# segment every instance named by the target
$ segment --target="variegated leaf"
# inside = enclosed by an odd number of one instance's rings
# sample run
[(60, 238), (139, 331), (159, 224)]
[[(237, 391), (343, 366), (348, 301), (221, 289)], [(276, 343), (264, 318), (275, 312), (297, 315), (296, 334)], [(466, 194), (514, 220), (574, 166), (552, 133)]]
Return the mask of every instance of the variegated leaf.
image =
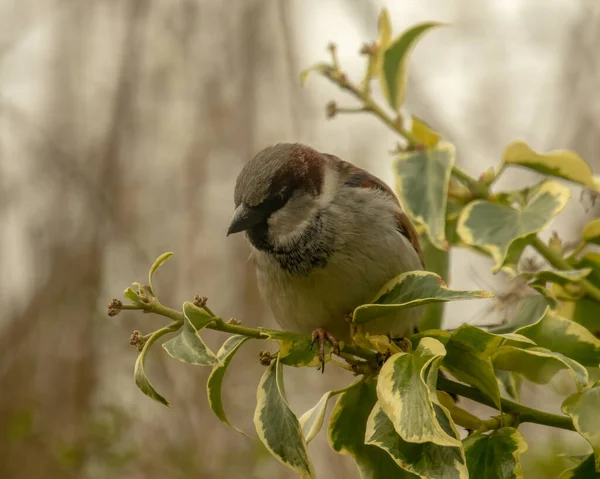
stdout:
[(523, 141), (515, 141), (507, 146), (504, 153), (503, 160), (506, 164), (525, 167), (546, 175), (550, 175), (568, 180), (596, 189), (592, 172), (588, 164), (575, 152), (566, 150), (556, 150), (543, 154), (537, 153)]
[(231, 425), (224, 409), (222, 398), (222, 390), (224, 377), (225, 373), (235, 354), (244, 342), (251, 338), (239, 335), (235, 335), (229, 337), (224, 343), (216, 355), (219, 362), (213, 369), (207, 381), (207, 392), (210, 408), (223, 423), (231, 427), (244, 434), (241, 430)]
[(482, 291), (461, 291), (448, 289), (441, 277), (434, 273), (422, 271), (412, 271), (400, 275), (385, 284), (371, 304), (363, 305), (356, 308), (353, 314), (353, 322), (357, 324), (363, 324), (376, 318), (388, 315), (398, 310), (431, 303), (473, 299), (490, 298), (494, 294)]
[(479, 434), (474, 434), (468, 437), (463, 441), (470, 478), (493, 479), (523, 479), (523, 474), (520, 462), (520, 455), (527, 451), (528, 447), (522, 435), (517, 429), (510, 427), (503, 427), (487, 435)]
[(259, 383), (257, 394), (257, 404), (254, 416), (254, 422), (258, 436), (269, 452), (279, 461), (287, 467), (299, 474), (303, 478), (314, 478), (315, 474), (313, 466), (308, 455), (307, 445), (302, 433), (298, 420), (288, 405), (283, 384), (283, 365), (278, 361), (273, 361), (263, 375)]
[(600, 473), (600, 380), (592, 387), (574, 394), (566, 399), (562, 405), (562, 411), (571, 417), (576, 430), (590, 443), (593, 449), (595, 457), (595, 470)]
[(498, 272), (504, 264), (511, 247), (516, 241), (530, 236), (546, 228), (554, 218), (565, 206), (571, 195), (570, 189), (557, 182), (548, 180), (542, 183), (529, 195), (527, 204), (520, 210), (504, 205), (483, 200), (474, 201), (465, 207), (458, 221), (457, 231), (464, 243), (482, 249), (491, 255), (495, 262), (492, 272)]
[(540, 320), (531, 325), (519, 329), (515, 332), (531, 339), (539, 346), (564, 355), (572, 359), (585, 366), (596, 367), (600, 364), (600, 340), (596, 337), (587, 329), (581, 325), (575, 322), (562, 317), (552, 311), (548, 311)]
[[(367, 422), (366, 443), (379, 447), (386, 451), (401, 468), (415, 474), (424, 479), (468, 479), (469, 475), (467, 470), (465, 455), (462, 446), (442, 446), (432, 442), (416, 443), (407, 442), (397, 433), (391, 421), (378, 402), (373, 409)], [(440, 425), (458, 441), (458, 435), (452, 426), (450, 416), (441, 407), (436, 405)]]
[(455, 159), (455, 147), (448, 143), (440, 143), (435, 148), (424, 150), (406, 152), (399, 155), (393, 166), (396, 178), (396, 191), (407, 214), (416, 225), (423, 227), (429, 239), (436, 248), (443, 250), (448, 250), (448, 242), (445, 236), (447, 197), (451, 172)]
[(441, 411), (446, 411), (440, 403), (436, 391), (436, 386), (439, 364), (447, 352), (441, 342), (425, 336), (420, 341), (416, 350), (411, 353), (398, 353), (390, 357), (383, 366), (380, 372), (377, 383), (377, 394), (380, 405), (391, 421), (396, 431), (405, 442), (420, 443), (431, 442), (438, 445), (460, 447), (460, 441), (456, 438), (456, 434), (449, 434), (441, 425), (438, 417)]
[(206, 345), (200, 336), (199, 331), (213, 320), (213, 318), (189, 302), (185, 302), (183, 308), (185, 317), (183, 326), (180, 334), (162, 345), (168, 354), (175, 359), (188, 364), (206, 366), (214, 366), (220, 363), (216, 356)]
[(501, 370), (518, 372), (531, 381), (542, 384), (549, 382), (556, 373), (562, 369), (567, 369), (572, 375), (579, 390), (583, 389), (588, 383), (588, 373), (585, 367), (573, 360), (561, 354), (542, 348), (534, 347), (527, 349), (522, 349), (509, 345), (504, 345), (499, 348), (497, 352), (493, 355), (493, 363), (495, 368)]

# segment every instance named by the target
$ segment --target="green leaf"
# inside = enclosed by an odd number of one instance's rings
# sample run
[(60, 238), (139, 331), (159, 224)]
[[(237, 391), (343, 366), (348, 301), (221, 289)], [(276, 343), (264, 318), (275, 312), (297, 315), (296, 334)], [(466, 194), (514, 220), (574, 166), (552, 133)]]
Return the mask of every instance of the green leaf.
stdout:
[[(424, 262), (428, 271), (438, 274), (447, 284), (449, 281), (450, 252), (441, 250), (435, 247), (429, 240), (426, 235), (422, 235), (421, 240)], [(442, 324), (445, 303), (431, 303), (427, 306), (419, 327), (420, 331), (425, 331), (429, 329), (439, 329)]]
[(200, 330), (204, 328), (216, 319), (203, 309), (196, 306), (190, 302), (184, 302), (183, 307), (183, 311), (184, 315), (189, 321), (196, 330)]
[[(270, 340), (278, 342), (280, 347), (279, 354), (280, 361), (287, 366), (300, 367), (320, 367), (321, 365), (318, 355), (318, 350), (317, 346), (311, 347), (312, 340), (308, 335), (290, 332), (260, 328), (263, 333), (268, 335)], [(330, 342), (325, 342), (325, 362), (330, 361), (332, 348)]]
[(136, 384), (143, 393), (158, 402), (168, 407), (171, 407), (170, 403), (161, 395), (156, 391), (149, 381), (146, 374), (144, 365), (147, 352), (152, 344), (158, 339), (169, 331), (162, 329), (154, 332), (146, 342), (142, 350), (135, 361), (134, 370), (134, 379)]
[(520, 401), (520, 393), (522, 382), (522, 376), (517, 373), (508, 371), (497, 370), (495, 373), (498, 380), (503, 386), (507, 394), (512, 398), (518, 402)]
[(545, 154), (541, 154), (537, 153), (523, 141), (516, 141), (508, 145), (504, 153), (503, 161), (507, 164), (525, 167), (546, 175), (550, 175), (568, 180), (596, 189), (596, 185), (594, 181), (592, 172), (588, 164), (580, 157), (575, 152), (566, 150), (555, 150)]
[(318, 433), (321, 429), (323, 424), (326, 410), (329, 399), (347, 390), (355, 387), (363, 379), (361, 379), (346, 388), (332, 391), (325, 393), (314, 407), (304, 413), (299, 420), (304, 436), (308, 444)]
[(377, 383), (377, 395), (382, 408), (390, 419), (396, 431), (404, 441), (420, 443), (430, 442), (443, 446), (460, 446), (460, 441), (453, 435), (446, 432), (440, 424), (435, 406), (439, 409), (447, 412), (440, 404), (437, 396), (436, 387), (439, 363), (445, 355), (446, 351), (442, 343), (432, 338), (425, 337), (420, 341), (416, 350), (411, 353), (396, 353), (386, 361), (380, 372)]
[(378, 32), (379, 32), (376, 52), (370, 55), (368, 67), (368, 79), (374, 79), (379, 77), (382, 71), (383, 65), (383, 54), (390, 42), (392, 33), (392, 28), (387, 9), (384, 8), (380, 14), (378, 21)]
[(576, 429), (591, 445), (593, 449), (595, 457), (595, 470), (600, 473), (600, 416), (599, 412), (600, 404), (600, 380), (593, 387), (569, 396), (563, 403), (561, 408), (564, 413), (570, 416)]
[(235, 335), (229, 337), (224, 343), (216, 355), (219, 362), (213, 369), (207, 381), (207, 392), (210, 408), (219, 419), (225, 424), (244, 434), (242, 431), (232, 426), (225, 412), (222, 400), (222, 390), (224, 377), (225, 373), (235, 354), (243, 343), (251, 338), (239, 335)]
[(531, 339), (539, 346), (562, 354), (572, 359), (585, 366), (596, 367), (600, 364), (600, 339), (596, 338), (590, 331), (581, 325), (575, 322), (562, 317), (552, 311), (548, 311), (547, 314), (534, 324), (521, 328), (515, 332)]
[(450, 176), (455, 159), (455, 147), (448, 143), (441, 143), (434, 149), (407, 152), (399, 155), (393, 166), (396, 178), (396, 191), (407, 214), (414, 221), (417, 226), (422, 226), (433, 245), (438, 249), (447, 250), (448, 244), (445, 234), (447, 198)]
[(594, 454), (591, 454), (577, 466), (571, 469), (564, 471), (558, 479), (600, 479), (600, 472), (596, 471), (595, 467), (595, 463)]
[(129, 287), (124, 290), (123, 295), (126, 299), (130, 300), (133, 303), (139, 305), (144, 303), (139, 299), (139, 298), (137, 293), (130, 287)]
[(536, 294), (528, 297), (522, 301), (516, 314), (510, 321), (503, 325), (491, 329), (491, 332), (498, 334), (501, 333), (509, 333), (529, 324), (536, 322), (544, 316), (549, 308), (555, 305), (555, 303), (551, 303), (549, 299), (540, 294)]
[(519, 456), (528, 450), (528, 445), (518, 430), (511, 427), (505, 427), (495, 431), (488, 435), (476, 434), (467, 437), (464, 442), (467, 464), (470, 477), (480, 479), (523, 479), (523, 474)]
[(383, 54), (383, 70), (380, 78), (381, 82), (381, 87), (390, 105), (394, 110), (399, 111), (404, 101), (406, 88), (407, 76), (407, 65), (409, 56), (412, 49), (423, 34), (434, 27), (441, 26), (441, 23), (433, 22), (429, 22), (416, 25), (404, 32), (387, 47)]
[(554, 218), (565, 206), (571, 195), (570, 189), (554, 181), (545, 181), (539, 185), (528, 199), (528, 203), (520, 210), (504, 205), (483, 200), (475, 201), (466, 206), (461, 215), (458, 222), (457, 231), (464, 243), (480, 248), (489, 253), (495, 261), (492, 271), (497, 273), (503, 265), (511, 247), (515, 241), (538, 232), (547, 227)]
[(219, 364), (219, 361), (215, 355), (206, 345), (201, 338), (199, 332), (199, 328), (192, 321), (192, 317), (195, 322), (198, 318), (195, 315), (193, 310), (188, 306), (192, 303), (184, 303), (184, 324), (181, 333), (172, 339), (166, 342), (162, 345), (168, 354), (175, 359), (188, 364), (206, 366), (214, 366)]
[(412, 271), (400, 275), (391, 280), (383, 286), (372, 303), (360, 306), (353, 312), (353, 322), (357, 324), (363, 324), (376, 318), (388, 315), (402, 309), (432, 303), (493, 297), (493, 293), (481, 291), (461, 291), (448, 289), (441, 277), (434, 273), (423, 271)]
[[(373, 409), (367, 422), (366, 443), (378, 446), (387, 452), (400, 467), (417, 475), (422, 478), (429, 479), (447, 478), (468, 479), (469, 475), (467, 470), (465, 457), (462, 447), (455, 447), (441, 446), (432, 442), (416, 443), (404, 441), (396, 431), (393, 424), (378, 402)], [(443, 428), (458, 440), (459, 437), (451, 425), (449, 417), (440, 411), (439, 418)]]
[(304, 413), (299, 420), (300, 425), (307, 443), (309, 443), (318, 433), (322, 427), (324, 420), (326, 410), (328, 401), (335, 393), (334, 391), (329, 391), (323, 395), (317, 404), (312, 408)]
[(493, 400), (495, 405), (500, 409), (500, 393), (491, 358), (492, 355), (505, 340), (503, 337), (495, 335), (465, 323), (454, 332), (445, 346), (447, 353), (442, 362), (443, 366), (457, 379), (473, 386)]
[(577, 387), (581, 390), (588, 384), (588, 372), (582, 365), (563, 355), (543, 348), (534, 347), (527, 349), (522, 349), (509, 345), (502, 345), (493, 356), (493, 364), (496, 369), (521, 373), (529, 380), (540, 384), (544, 384), (550, 381), (557, 372), (562, 369), (566, 369), (570, 372), (574, 379)]
[(536, 284), (544, 285), (548, 282), (564, 285), (571, 283), (577, 283), (586, 278), (592, 271), (589, 267), (582, 269), (578, 269), (562, 271), (554, 270), (544, 270), (533, 273), (521, 273), (521, 277), (527, 280), (532, 280)]
[(172, 252), (166, 252), (159, 256), (155, 261), (151, 267), (149, 271), (148, 283), (150, 287), (151, 292), (155, 295), (152, 280), (154, 274), (162, 264), (168, 260), (173, 254)]
[(419, 477), (399, 468), (389, 455), (378, 447), (365, 443), (366, 423), (370, 412), (377, 401), (377, 397), (375, 387), (376, 383), (374, 378), (368, 378), (357, 383), (340, 395), (331, 413), (328, 430), (328, 438), (330, 445), (335, 451), (353, 458), (359, 469), (361, 479), (387, 479), (392, 478), (405, 479)]
[(302, 433), (298, 420), (287, 403), (283, 382), (283, 367), (279, 361), (273, 361), (261, 378), (257, 393), (257, 404), (254, 416), (254, 422), (258, 436), (269, 452), (279, 461), (287, 467), (299, 474), (303, 478), (311, 478), (315, 477), (313, 466), (308, 456), (307, 445)]
[(583, 239), (588, 243), (596, 244), (600, 244), (600, 219), (595, 219), (586, 225), (583, 232)]
[(311, 72), (317, 72), (325, 74), (326, 73), (333, 73), (335, 70), (333, 66), (325, 62), (321, 62), (303, 70), (300, 74), (300, 83), (302, 87), (306, 84), (308, 77)]
[(413, 115), (411, 116), (412, 120), (412, 125), (411, 132), (414, 137), (423, 145), (428, 148), (433, 148), (438, 144), (442, 137), (443, 136), (434, 130), (426, 123), (424, 121)]

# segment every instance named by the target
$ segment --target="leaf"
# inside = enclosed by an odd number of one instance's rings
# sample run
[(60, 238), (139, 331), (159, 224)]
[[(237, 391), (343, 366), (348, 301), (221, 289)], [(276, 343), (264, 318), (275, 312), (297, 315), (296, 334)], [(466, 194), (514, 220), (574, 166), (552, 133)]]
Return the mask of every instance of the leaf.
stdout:
[(593, 449), (595, 457), (595, 470), (600, 473), (600, 416), (599, 412), (600, 402), (600, 381), (595, 383), (593, 387), (574, 394), (565, 399), (561, 408), (563, 412), (572, 418), (576, 430), (589, 442)]
[(299, 420), (303, 433), (307, 443), (311, 441), (318, 433), (321, 429), (323, 424), (326, 410), (329, 399), (343, 392), (356, 386), (363, 379), (361, 379), (346, 388), (327, 392), (324, 394), (315, 406), (304, 413)]
[(430, 442), (443, 446), (451, 446), (460, 447), (460, 441), (456, 439), (456, 435), (452, 435), (445, 431), (439, 422), (435, 406), (439, 409), (447, 412), (439, 403), (436, 391), (436, 386), (439, 363), (445, 355), (446, 351), (442, 343), (432, 338), (425, 337), (420, 341), (416, 350), (411, 353), (397, 353), (390, 357), (383, 366), (380, 372), (377, 383), (377, 396), (382, 409), (391, 421), (396, 431), (402, 439), (408, 442), (419, 443)]
[(232, 426), (225, 412), (222, 400), (222, 390), (224, 377), (225, 373), (235, 354), (243, 343), (251, 338), (239, 335), (235, 335), (229, 337), (224, 343), (216, 355), (219, 362), (213, 369), (207, 381), (207, 393), (210, 407), (214, 414), (225, 424), (244, 434), (242, 431)]
[(503, 161), (507, 164), (525, 167), (546, 175), (550, 175), (572, 181), (589, 187), (593, 189), (597, 189), (590, 166), (574, 152), (566, 150), (555, 150), (545, 154), (541, 154), (537, 153), (523, 141), (516, 141), (509, 144), (504, 153)]
[(259, 383), (257, 394), (257, 404), (254, 416), (254, 422), (258, 436), (269, 452), (279, 461), (287, 467), (299, 474), (303, 478), (311, 478), (315, 477), (313, 466), (308, 456), (307, 445), (302, 433), (298, 420), (288, 405), (285, 394), (282, 372), (283, 367), (279, 361), (273, 361), (263, 375)]
[(399, 275), (385, 284), (371, 304), (362, 305), (355, 309), (353, 316), (353, 322), (357, 324), (363, 324), (376, 318), (394, 313), (399, 310), (407, 308), (432, 303), (493, 297), (493, 293), (481, 291), (467, 291), (451, 290), (447, 288), (442, 278), (434, 273), (422, 271), (413, 271)]
[(151, 292), (155, 295), (152, 280), (154, 274), (164, 262), (165, 262), (174, 254), (171, 252), (166, 252), (159, 256), (155, 261), (151, 267), (149, 271), (148, 283), (150, 287)]
[[(447, 284), (449, 277), (449, 265), (450, 255), (449, 251), (443, 251), (436, 248), (429, 240), (426, 235), (421, 237), (421, 243), (424, 261), (428, 271), (438, 274)], [(445, 303), (431, 303), (427, 306), (424, 314), (421, 320), (419, 327), (420, 331), (425, 331), (429, 329), (439, 329), (442, 324)]]
[(139, 305), (139, 304), (143, 304), (141, 300), (139, 298), (137, 293), (130, 287), (129, 287), (124, 290), (123, 295), (126, 299), (130, 300), (133, 303)]
[(455, 159), (455, 147), (448, 143), (441, 143), (436, 148), (422, 151), (411, 151), (400, 154), (393, 165), (396, 179), (396, 191), (406, 212), (417, 225), (423, 227), (429, 239), (436, 248), (443, 250), (448, 250), (448, 243), (445, 236), (447, 198), (450, 176)]
[(574, 379), (578, 389), (584, 388), (588, 382), (588, 373), (584, 366), (561, 354), (542, 348), (535, 347), (527, 349), (522, 349), (509, 345), (502, 345), (493, 356), (492, 360), (495, 368), (501, 370), (518, 372), (524, 375), (527, 379), (536, 383), (543, 384), (547, 383), (560, 369), (566, 369), (570, 372)]
[(447, 353), (442, 362), (443, 366), (458, 380), (473, 386), (493, 400), (494, 404), (500, 409), (500, 393), (491, 358), (492, 355), (505, 340), (502, 336), (497, 336), (470, 325), (466, 324), (461, 326), (453, 333), (445, 346)]
[(423, 145), (428, 148), (433, 148), (438, 144), (442, 137), (443, 136), (434, 130), (426, 123), (424, 121), (413, 115), (411, 116), (412, 120), (412, 125), (411, 132), (414, 137)]
[(407, 81), (407, 65), (409, 56), (412, 49), (423, 34), (434, 27), (441, 26), (441, 23), (433, 22), (429, 22), (416, 25), (404, 32), (387, 47), (383, 54), (383, 66), (382, 73), (380, 77), (381, 88), (390, 105), (395, 111), (399, 111), (404, 101)]
[(590, 454), (585, 460), (583, 460), (580, 464), (573, 468), (567, 470), (562, 473), (559, 479), (600, 479), (600, 472), (595, 470), (595, 463), (594, 454)]
[(547, 227), (557, 214), (563, 209), (571, 195), (570, 189), (554, 181), (545, 181), (539, 185), (528, 199), (528, 203), (520, 210), (500, 204), (482, 200), (475, 201), (466, 206), (461, 215), (458, 222), (457, 231), (461, 238), (466, 244), (478, 247), (489, 253), (495, 261), (492, 271), (497, 273), (503, 265), (511, 246), (517, 240), (538, 232)]
[(331, 448), (340, 453), (352, 457), (357, 464), (362, 479), (387, 479), (391, 477), (402, 479), (419, 477), (399, 468), (389, 455), (378, 447), (365, 443), (366, 423), (370, 413), (377, 400), (375, 387), (376, 383), (372, 377), (356, 383), (340, 395), (331, 413), (328, 429), (328, 438)]
[(204, 328), (216, 319), (203, 309), (196, 306), (190, 302), (184, 302), (183, 307), (183, 312), (185, 317), (189, 320), (192, 325), (196, 330), (200, 330)]
[(312, 66), (301, 71), (300, 76), (300, 83), (302, 87), (307, 83), (308, 75), (312, 72), (317, 72), (325, 74), (326, 73), (333, 73), (335, 70), (333, 66), (329, 64), (324, 62), (320, 62)]
[(309, 443), (318, 433), (322, 427), (328, 402), (330, 398), (335, 394), (332, 390), (323, 395), (317, 404), (312, 408), (304, 413), (299, 420), (300, 425), (307, 443)]
[(540, 294), (529, 296), (522, 301), (516, 314), (509, 322), (501, 326), (493, 328), (490, 331), (497, 334), (502, 333), (509, 333), (529, 324), (536, 322), (543, 317), (552, 305), (547, 298)]
[(508, 395), (512, 398), (518, 402), (520, 401), (520, 391), (522, 383), (522, 376), (519, 374), (514, 372), (498, 370), (495, 373), (498, 380), (503, 386)]
[(384, 7), (378, 19), (378, 30), (379, 34), (378, 38), (376, 51), (370, 55), (368, 67), (368, 79), (376, 79), (381, 74), (383, 62), (383, 54), (391, 39), (392, 31), (391, 23), (389, 17), (388, 11)]
[(143, 393), (158, 402), (168, 407), (171, 407), (170, 403), (161, 395), (156, 391), (149, 381), (146, 374), (144, 365), (147, 352), (153, 343), (162, 336), (168, 332), (165, 328), (160, 330), (155, 331), (146, 342), (135, 362), (134, 369), (134, 379), (136, 384)]
[[(280, 361), (287, 366), (300, 367), (320, 367), (321, 365), (318, 355), (318, 347), (311, 347), (312, 340), (310, 336), (298, 333), (260, 328), (263, 333), (268, 335), (270, 340), (278, 342), (280, 347), (279, 354)], [(330, 361), (332, 348), (330, 342), (325, 342), (325, 362)]]
[(523, 479), (523, 474), (519, 456), (528, 450), (528, 446), (521, 434), (517, 429), (510, 427), (503, 427), (488, 435), (476, 434), (467, 437), (464, 442), (467, 464), (470, 477), (484, 479)]
[(600, 364), (600, 339), (596, 338), (590, 331), (581, 325), (575, 322), (562, 317), (553, 312), (548, 311), (545, 316), (535, 323), (518, 330), (515, 332), (531, 339), (539, 346), (564, 355), (572, 359), (585, 366), (596, 367)]
[(162, 345), (168, 354), (175, 359), (188, 364), (206, 366), (214, 366), (219, 364), (219, 361), (215, 355), (206, 345), (200, 337), (199, 330), (192, 321), (192, 317), (197, 322), (196, 311), (188, 306), (191, 306), (199, 311), (199, 308), (195, 308), (191, 303), (184, 303), (184, 324), (180, 334)]
[(564, 285), (571, 283), (577, 283), (586, 278), (592, 271), (590, 268), (584, 268), (582, 269), (578, 269), (561, 271), (555, 270), (544, 270), (533, 273), (521, 273), (521, 277), (527, 280), (532, 280), (536, 284), (544, 285), (548, 282)]
[[(468, 479), (469, 475), (467, 470), (465, 457), (462, 447), (453, 447), (441, 446), (432, 442), (414, 443), (404, 441), (396, 431), (393, 424), (378, 402), (373, 409), (367, 422), (366, 443), (378, 446), (387, 452), (400, 467), (417, 475), (422, 478), (431, 479), (445, 478)], [(455, 432), (450, 424), (449, 418), (441, 412), (439, 416), (444, 428), (458, 440), (459, 436)]]
[(600, 219), (595, 219), (586, 225), (583, 232), (583, 238), (585, 242), (595, 244), (600, 244)]

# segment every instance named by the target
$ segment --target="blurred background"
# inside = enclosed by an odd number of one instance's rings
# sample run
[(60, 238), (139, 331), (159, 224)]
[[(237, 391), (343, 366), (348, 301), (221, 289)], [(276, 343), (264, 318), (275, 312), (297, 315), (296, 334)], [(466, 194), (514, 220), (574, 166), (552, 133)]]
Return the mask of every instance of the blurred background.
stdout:
[[(164, 324), (164, 319), (128, 312), (109, 319), (105, 305), (133, 281), (143, 281), (153, 260), (164, 251), (176, 252), (154, 280), (163, 302), (175, 307), (196, 294), (208, 296), (211, 308), (224, 317), (234, 317), (251, 326), (275, 326), (258, 296), (248, 248), (241, 237), (224, 238), (233, 207), (232, 190), (238, 170), (259, 150), (273, 142), (300, 141), (360, 165), (391, 182), (390, 153), (397, 138), (372, 116), (352, 115), (325, 120), (324, 104), (333, 98), (343, 107), (353, 101), (316, 74), (303, 89), (299, 84), (299, 71), (328, 57), (326, 44), (336, 42), (342, 67), (359, 80), (366, 60), (357, 53), (363, 43), (376, 39), (377, 14), (387, 5), (396, 34), (416, 22), (436, 19), (453, 25), (428, 34), (415, 50), (411, 60), (407, 107), (457, 145), (459, 165), (474, 175), (499, 162), (506, 143), (521, 138), (539, 150), (573, 148), (600, 174), (600, 56), (600, 3), (591, 0), (448, 2), (337, 0), (168, 0), (0, 0), (0, 478), (145, 478), (152, 479), (293, 477), (255, 442), (223, 427), (208, 409), (204, 386), (209, 370), (177, 363), (157, 347), (152, 350), (146, 366), (152, 383), (174, 404), (169, 410), (139, 392), (131, 377), (137, 351), (128, 344), (133, 328), (146, 333)], [(466, 322), (484, 325), (502, 320), (515, 308), (523, 289), (489, 273), (490, 262), (469, 252), (455, 251), (452, 269), (452, 287), (494, 289), (504, 301), (452, 305), (447, 311), (448, 328)], [(240, 350), (227, 374), (224, 397), (231, 421), (251, 432), (256, 386), (264, 368), (257, 362), (258, 342), (249, 342)], [(531, 449), (523, 457), (526, 477), (553, 477), (572, 464), (558, 453), (582, 453), (588, 449), (574, 435), (545, 428), (528, 427), (524, 432)], [(350, 382), (352, 376), (330, 368), (322, 375), (313, 370), (287, 370), (286, 385), (292, 406), (299, 414), (313, 405), (324, 391)], [(324, 432), (309, 447), (320, 477), (358, 477), (352, 461), (329, 450)], [(553, 226), (567, 242), (579, 236), (585, 219), (598, 215), (599, 209), (575, 189), (570, 205)], [(523, 401), (557, 413), (559, 400), (526, 383)], [(512, 170), (504, 184), (526, 184), (536, 176)], [(560, 377), (552, 385), (563, 395), (572, 384)], [(210, 346), (218, 347), (224, 336), (205, 334)]]

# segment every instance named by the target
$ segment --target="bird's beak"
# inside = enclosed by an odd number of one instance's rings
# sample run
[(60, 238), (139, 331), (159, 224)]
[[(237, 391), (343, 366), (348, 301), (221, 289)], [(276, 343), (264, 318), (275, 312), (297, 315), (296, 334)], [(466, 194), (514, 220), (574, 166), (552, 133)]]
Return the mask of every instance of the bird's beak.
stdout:
[(263, 212), (256, 209), (246, 207), (245, 205), (241, 204), (235, 211), (226, 236), (247, 230), (258, 224), (265, 219), (265, 215)]

